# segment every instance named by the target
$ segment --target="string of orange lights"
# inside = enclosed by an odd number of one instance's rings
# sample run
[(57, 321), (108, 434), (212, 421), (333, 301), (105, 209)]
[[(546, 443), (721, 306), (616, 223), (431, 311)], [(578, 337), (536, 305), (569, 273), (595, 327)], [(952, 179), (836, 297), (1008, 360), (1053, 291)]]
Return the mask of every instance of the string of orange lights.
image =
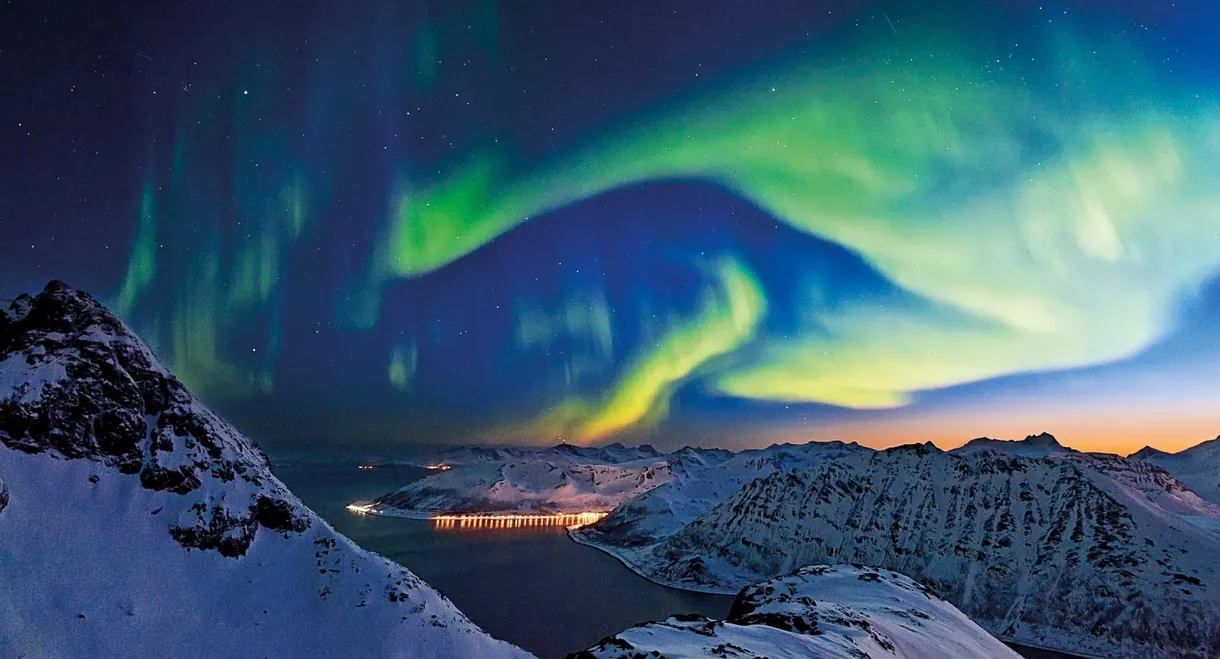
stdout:
[[(481, 529), (562, 526), (568, 528), (576, 528), (594, 523), (607, 516), (608, 512), (581, 512), (579, 513), (532, 514), (455, 514), (437, 515), (429, 518), (438, 529)], [(349, 511), (359, 514), (380, 514), (374, 504), (363, 504), (353, 503), (346, 506)]]

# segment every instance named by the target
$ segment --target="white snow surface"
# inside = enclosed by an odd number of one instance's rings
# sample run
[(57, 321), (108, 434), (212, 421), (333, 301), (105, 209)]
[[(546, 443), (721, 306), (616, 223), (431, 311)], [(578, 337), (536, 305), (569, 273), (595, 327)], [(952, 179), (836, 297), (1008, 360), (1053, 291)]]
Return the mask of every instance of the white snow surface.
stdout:
[(272, 475), (261, 450), (195, 399), (159, 365), (146, 346), (91, 297), (55, 282), (37, 297), (22, 296), (0, 315), (0, 531), (0, 658), (149, 657), (476, 657), (524, 659), (533, 655), (484, 633), (441, 595), (401, 566), (356, 546), (309, 510)]
[(895, 659), (1015, 659), (1020, 656), (968, 619), (963, 613), (907, 577), (892, 571), (845, 565), (807, 567), (789, 575), (752, 586), (739, 595), (726, 622), (691, 616), (680, 616), (631, 628), (578, 655), (581, 659), (624, 659), (658, 655), (670, 659), (693, 659), (709, 657), (768, 657), (772, 659), (889, 657)]

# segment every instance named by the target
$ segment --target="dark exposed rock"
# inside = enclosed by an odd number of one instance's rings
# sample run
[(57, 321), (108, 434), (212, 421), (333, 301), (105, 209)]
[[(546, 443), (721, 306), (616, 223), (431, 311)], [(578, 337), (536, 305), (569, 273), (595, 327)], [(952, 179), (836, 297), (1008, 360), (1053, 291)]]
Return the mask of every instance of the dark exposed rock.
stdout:
[(244, 555), (253, 541), (257, 530), (257, 522), (251, 517), (232, 515), (226, 508), (218, 505), (208, 509), (198, 503), (194, 509), (198, 516), (198, 524), (191, 526), (174, 526), (170, 531), (172, 537), (183, 546), (189, 549), (216, 550), (222, 555), (230, 557), (239, 557)]
[[(53, 452), (64, 458), (90, 460), (125, 474), (138, 474), (142, 488), (198, 498), (190, 507), (197, 517), (193, 522), (181, 522), (170, 529), (171, 536), (188, 548), (214, 550), (232, 558), (246, 554), (259, 526), (285, 533), (301, 533), (310, 527), (306, 513), (275, 493), (284, 491), (278, 483), (260, 477), (268, 471), (264, 453), (197, 402), (185, 387), (158, 364), (151, 351), (116, 317), (92, 297), (55, 280), (36, 296), (23, 295), (0, 311), (0, 363), (18, 359), (30, 374), (11, 391), (0, 391), (0, 445), (29, 453)], [(241, 484), (250, 501), (214, 504), (204, 493), (207, 480)]]
[(201, 483), (192, 467), (182, 466), (176, 469), (169, 469), (153, 465), (150, 465), (140, 473), (141, 484), (146, 488), (152, 490), (164, 490), (179, 494), (185, 494), (199, 487)]
[(298, 511), (286, 501), (260, 495), (252, 511), (254, 518), (260, 525), (273, 530), (285, 532), (302, 532), (308, 529), (310, 525), (309, 519)]

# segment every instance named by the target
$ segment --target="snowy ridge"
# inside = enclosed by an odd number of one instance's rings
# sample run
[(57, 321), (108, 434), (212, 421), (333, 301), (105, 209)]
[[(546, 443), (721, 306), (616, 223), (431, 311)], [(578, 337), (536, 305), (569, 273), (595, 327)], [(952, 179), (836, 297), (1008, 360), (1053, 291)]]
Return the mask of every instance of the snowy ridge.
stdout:
[(955, 453), (967, 453), (987, 451), (1030, 457), (1041, 457), (1054, 453), (1079, 453), (1074, 449), (1062, 446), (1053, 435), (1044, 432), (1037, 435), (1031, 435), (1020, 441), (996, 439), (984, 437), (974, 439), (962, 446), (951, 451)]
[(0, 316), (0, 584), (0, 657), (104, 657), (227, 656), (530, 657), (528, 653), (486, 635), (443, 597), (402, 567), (354, 545), (311, 512), (271, 474), (261, 450), (201, 404), (157, 363), (149, 349), (99, 303), (59, 282), (52, 282), (40, 295), (19, 297)]
[(769, 657), (776, 659), (804, 657), (856, 659), (863, 657), (891, 657), (895, 659), (1014, 659), (1019, 656), (971, 621), (963, 613), (921, 585), (896, 572), (856, 566), (808, 566), (794, 573), (746, 588), (737, 597), (726, 621), (714, 621), (698, 616), (674, 616), (665, 621), (639, 625), (600, 642), (597, 646), (571, 656), (575, 659), (629, 659), (652, 656), (680, 659), (711, 657)]
[(522, 513), (545, 514), (595, 512), (609, 511), (622, 502), (671, 480), (673, 476), (667, 462), (653, 459), (639, 459), (629, 462), (607, 463), (598, 458), (547, 449), (504, 462), (489, 461), (461, 464), (374, 499), (366, 511), (378, 514), (411, 517), (428, 517), (439, 514), (488, 513)]
[(1140, 451), (1129, 456), (1131, 460), (1151, 463), (1163, 468), (1203, 498), (1220, 505), (1220, 437), (1200, 443), (1195, 446), (1173, 454), (1146, 447)]
[(572, 536), (576, 541), (603, 549), (632, 566), (653, 551), (657, 545), (735, 493), (752, 480), (777, 473), (815, 466), (853, 454), (872, 451), (854, 443), (830, 442), (810, 442), (802, 445), (784, 444), (732, 453), (721, 449), (684, 448), (668, 456), (674, 480), (625, 502), (599, 523), (573, 531)]
[(615, 464), (645, 460), (656, 460), (664, 455), (648, 444), (629, 447), (619, 443), (598, 447), (562, 443), (547, 447), (463, 445), (428, 454), (414, 462), (420, 466), (444, 465), (450, 467), (482, 463), (501, 463), (527, 459), (536, 461), (561, 462), (579, 464)]
[(646, 554), (629, 556), (634, 568), (653, 579), (674, 586), (725, 592), (810, 564), (861, 563), (896, 570), (930, 586), (988, 630), (1017, 642), (1087, 654), (1136, 657), (1206, 657), (1220, 652), (1220, 538), (1161, 507), (1158, 481), (1172, 491), (1181, 486), (1163, 473), (1123, 469), (1124, 460), (1069, 453), (1034, 458), (991, 452), (945, 453), (930, 444), (848, 456), (820, 467), (777, 474), (756, 480)]

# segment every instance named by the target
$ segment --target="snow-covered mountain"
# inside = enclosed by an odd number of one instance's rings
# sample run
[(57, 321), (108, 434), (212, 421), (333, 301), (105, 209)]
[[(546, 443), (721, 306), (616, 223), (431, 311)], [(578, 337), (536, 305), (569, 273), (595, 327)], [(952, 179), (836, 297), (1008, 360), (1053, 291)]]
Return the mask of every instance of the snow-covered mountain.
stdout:
[(974, 439), (959, 448), (953, 449), (952, 453), (966, 453), (986, 451), (996, 451), (1016, 455), (1031, 457), (1040, 457), (1055, 453), (1079, 453), (1074, 449), (1062, 446), (1053, 435), (1044, 432), (1037, 435), (1031, 435), (1020, 441), (995, 439), (985, 437)]
[(618, 554), (636, 570), (657, 581), (685, 588), (725, 592), (811, 564), (858, 563), (896, 570), (936, 590), (990, 632), (1028, 644), (1107, 656), (1170, 657), (1217, 656), (1220, 646), (1220, 537), (1188, 522), (1170, 509), (1183, 503), (1215, 520), (1217, 509), (1181, 493), (1185, 488), (1162, 470), (1118, 457), (1059, 452), (1035, 458), (990, 451), (943, 452), (929, 444), (849, 455), (819, 467), (778, 473), (755, 481), (645, 554)]
[(1220, 504), (1220, 436), (1176, 453), (1168, 453), (1147, 447), (1131, 455), (1129, 459), (1152, 463), (1163, 468), (1202, 497), (1212, 502)]
[(438, 593), (402, 567), (354, 545), (311, 512), (272, 475), (260, 449), (197, 401), (123, 324), (90, 296), (53, 281), (39, 296), (21, 296), (0, 314), (0, 585), (0, 657), (289, 657), (316, 656), (525, 658), (530, 654), (486, 635)]
[[(1082, 463), (1100, 471), (1127, 487), (1140, 492), (1163, 509), (1193, 521), (1197, 521), (1206, 528), (1216, 528), (1220, 506), (1203, 497), (1169, 471), (1157, 464), (1155, 460), (1136, 460), (1134, 455), (1127, 459), (1108, 453), (1085, 453), (1063, 446), (1049, 433), (1029, 436), (1020, 441), (998, 440), (984, 438), (974, 440), (949, 452), (962, 455), (985, 452), (1001, 455), (1014, 455), (1028, 457), (1053, 457)], [(1188, 458), (1181, 459), (1182, 463), (1195, 464)], [(1145, 448), (1145, 452), (1156, 450)]]
[(438, 514), (485, 513), (534, 513), (539, 514), (604, 512), (637, 495), (670, 481), (673, 477), (667, 461), (654, 455), (648, 457), (651, 447), (642, 453), (632, 449), (610, 450), (560, 445), (542, 450), (523, 453), (505, 460), (486, 460), (461, 463), (374, 499), (364, 510), (378, 514), (411, 517), (430, 517)]
[(736, 598), (726, 621), (714, 621), (698, 616), (674, 616), (665, 621), (642, 624), (601, 641), (597, 646), (571, 656), (575, 659), (633, 659), (639, 657), (665, 657), (671, 659), (700, 659), (712, 657), (769, 657), (773, 659), (889, 657), (895, 659), (1015, 659), (1019, 656), (973, 622), (954, 606), (911, 579), (892, 571), (854, 566), (808, 566), (794, 573), (746, 588)]
[(633, 565), (651, 553), (657, 545), (735, 493), (750, 481), (776, 473), (814, 466), (849, 455), (872, 451), (854, 443), (830, 442), (810, 442), (805, 444), (781, 444), (734, 453), (721, 449), (684, 448), (667, 456), (674, 477), (672, 481), (626, 501), (597, 524), (572, 531), (571, 536), (578, 542), (595, 546)]

